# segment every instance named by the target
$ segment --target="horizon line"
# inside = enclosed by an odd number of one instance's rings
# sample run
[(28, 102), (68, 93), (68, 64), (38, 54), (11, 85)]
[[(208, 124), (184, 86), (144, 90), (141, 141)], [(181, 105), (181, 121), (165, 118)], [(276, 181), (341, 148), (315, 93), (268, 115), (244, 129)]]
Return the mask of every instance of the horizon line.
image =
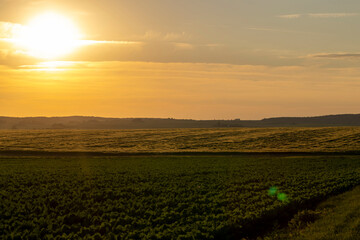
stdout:
[(254, 121), (258, 121), (270, 119), (283, 118), (308, 118), (327, 117), (334, 116), (355, 115), (360, 115), (360, 113), (341, 113), (337, 114), (316, 115), (302, 116), (279, 116), (267, 117), (260, 119), (243, 119), (239, 117), (240, 118), (224, 119), (204, 119), (186, 118), (164, 117), (110, 117), (83, 115), (78, 115), (56, 116), (15, 116), (17, 117), (11, 116), (0, 116), (0, 118), (69, 118), (73, 117), (92, 118), (114, 119), (151, 119), (172, 120), (182, 120), (203, 121)]

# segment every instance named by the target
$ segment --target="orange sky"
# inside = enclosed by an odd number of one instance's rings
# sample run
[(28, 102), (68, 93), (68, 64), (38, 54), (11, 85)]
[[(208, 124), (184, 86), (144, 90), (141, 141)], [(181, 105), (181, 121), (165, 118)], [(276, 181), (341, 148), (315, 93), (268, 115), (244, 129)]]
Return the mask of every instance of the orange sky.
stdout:
[[(186, 1), (179, 3), (156, 0), (150, 5), (144, 1), (125, 2), (121, 1), (79, 1), (72, 5), (70, 1), (40, 1), (0, 0), (0, 116), (60, 116), (77, 115), (115, 117), (164, 117), (204, 119), (257, 119), (276, 116), (308, 116), (343, 113), (359, 113), (360, 93), (360, 57), (357, 44), (360, 33), (358, 29), (360, 5), (357, 1), (348, 1), (346, 6), (333, 3), (325, 5), (323, 0), (313, 3), (307, 0), (301, 5), (292, 5), (283, 0), (274, 0), (271, 6), (264, 0), (260, 4), (249, 1), (228, 1), (221, 4), (217, 1)], [(59, 26), (50, 34), (42, 33), (43, 24), (34, 25), (31, 20), (50, 12), (69, 20), (82, 36), (66, 38), (67, 32), (62, 33), (63, 39), (57, 43), (52, 37), (62, 30)], [(31, 29), (30, 34), (20, 38), (22, 29)], [(63, 46), (66, 41), (70, 41), (71, 51)], [(28, 44), (29, 38), (39, 44)], [(56, 20), (46, 22), (56, 25)], [(49, 41), (54, 44), (44, 48)]]

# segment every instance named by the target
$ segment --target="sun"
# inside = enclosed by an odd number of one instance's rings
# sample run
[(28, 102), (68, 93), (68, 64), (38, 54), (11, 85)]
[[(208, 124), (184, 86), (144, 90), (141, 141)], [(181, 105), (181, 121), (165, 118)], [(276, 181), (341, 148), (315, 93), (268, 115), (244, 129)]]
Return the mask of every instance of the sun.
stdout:
[(46, 59), (53, 59), (71, 53), (79, 44), (80, 38), (80, 34), (78, 30), (72, 22), (64, 16), (54, 13), (49, 12), (38, 16), (31, 21), (24, 27), (22, 32), (19, 37), (18, 42), (21, 46), (25, 48), (28, 54), (34, 57)]

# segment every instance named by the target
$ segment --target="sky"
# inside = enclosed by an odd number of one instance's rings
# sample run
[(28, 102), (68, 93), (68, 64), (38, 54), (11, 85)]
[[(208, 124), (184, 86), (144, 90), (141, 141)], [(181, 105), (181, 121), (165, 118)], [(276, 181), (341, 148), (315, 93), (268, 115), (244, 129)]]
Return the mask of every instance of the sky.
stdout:
[[(76, 115), (114, 117), (146, 117), (206, 119), (258, 119), (283, 116), (312, 116), (349, 113), (359, 113), (360, 94), (360, 1), (356, 0), (192, 0), (127, 0), (47, 0), (0, 0), (0, 116), (69, 116)], [(50, 13), (57, 16), (70, 25), (58, 25), (48, 17), (42, 17)], [(46, 25), (47, 29), (40, 27)]]

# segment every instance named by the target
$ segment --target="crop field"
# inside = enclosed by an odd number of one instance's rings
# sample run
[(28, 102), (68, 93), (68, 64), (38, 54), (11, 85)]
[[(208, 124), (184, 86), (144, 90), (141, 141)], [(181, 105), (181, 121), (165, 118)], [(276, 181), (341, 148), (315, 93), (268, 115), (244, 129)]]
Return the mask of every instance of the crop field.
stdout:
[[(351, 156), (278, 156), (274, 155), (212, 156), (181, 156), (73, 157), (26, 157), (0, 156), (0, 237), (6, 239), (75, 239), (79, 238), (88, 239), (238, 239), (257, 236), (268, 227), (286, 220), (301, 209), (314, 204), (332, 195), (346, 191), (360, 184), (360, 157), (355, 155)], [(64, 132), (43, 132), (47, 136), (53, 133), (55, 139), (65, 136)], [(270, 129), (262, 132), (264, 139), (271, 133), (275, 134), (277, 130)], [(358, 130), (348, 129), (339, 130), (344, 136)], [(326, 135), (329, 129), (313, 130)], [(231, 138), (231, 130), (218, 130), (228, 132), (223, 136)], [(195, 131), (202, 137), (210, 133)], [(30, 143), (31, 133), (25, 136)], [(247, 130), (260, 137), (255, 130)], [(292, 130), (283, 130), (290, 135)], [(108, 139), (117, 139), (112, 134)], [(298, 130), (306, 134), (305, 130)], [(94, 134), (92, 138), (99, 137)]]
[(339, 152), (360, 151), (360, 127), (333, 127), (329, 128), (226, 128), (204, 129), (167, 129), (145, 130), (0, 130), (0, 151), (39, 151), (62, 152), (94, 152), (117, 153), (163, 153), (186, 152)]

